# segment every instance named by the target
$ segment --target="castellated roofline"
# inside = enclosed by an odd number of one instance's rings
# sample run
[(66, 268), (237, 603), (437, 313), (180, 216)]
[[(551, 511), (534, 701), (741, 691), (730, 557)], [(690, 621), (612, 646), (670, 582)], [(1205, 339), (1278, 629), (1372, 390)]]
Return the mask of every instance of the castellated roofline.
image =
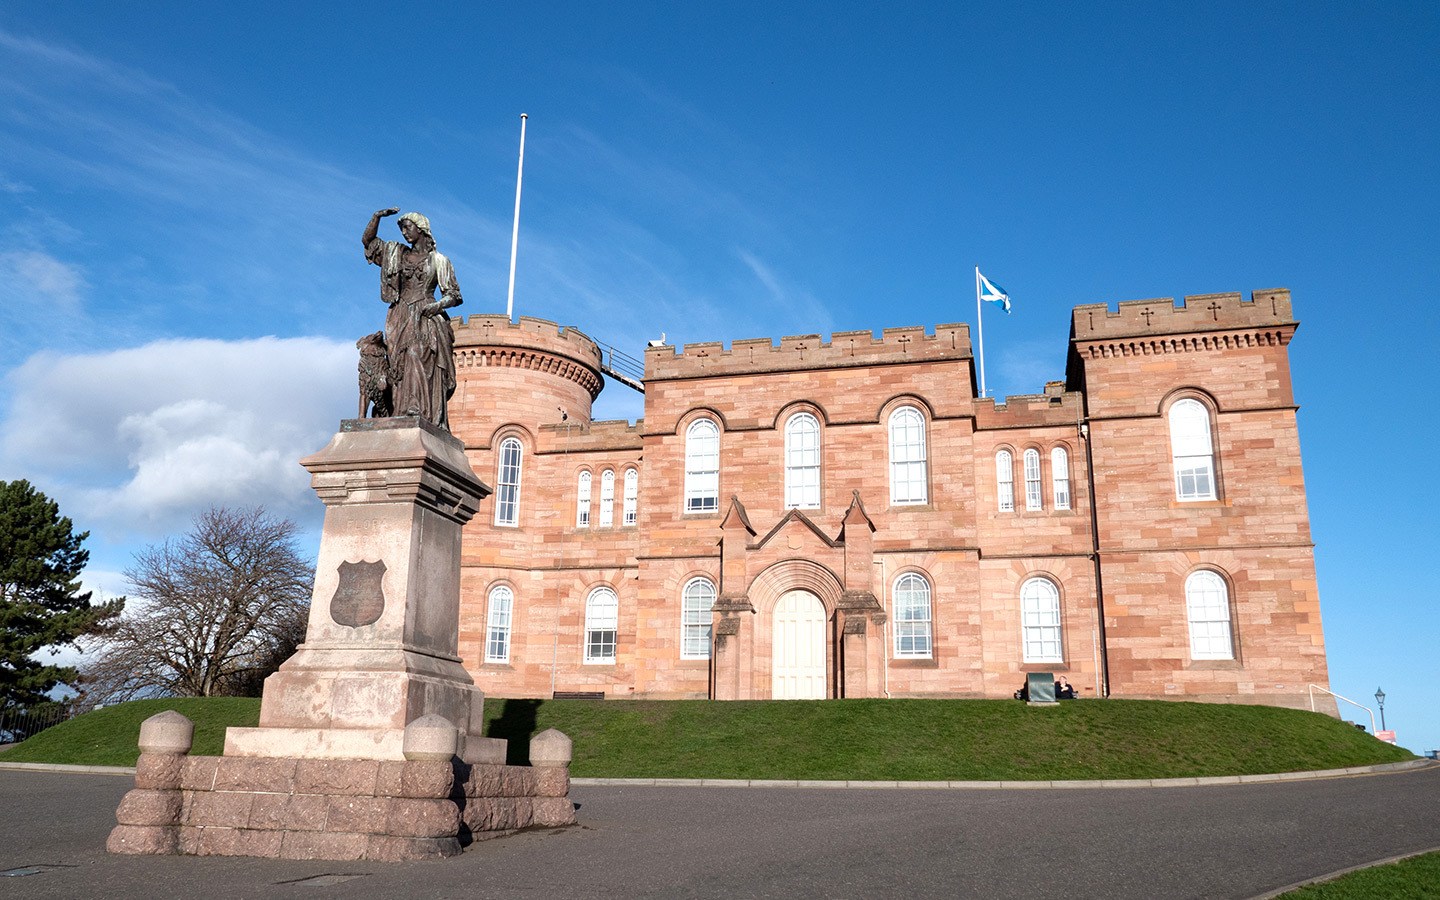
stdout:
[(463, 320), (453, 320), (455, 358), (458, 369), (488, 366), (503, 366), (526, 369), (554, 375), (577, 383), (590, 392), (593, 401), (604, 387), (601, 372), (601, 352), (595, 341), (576, 328), (560, 326), (551, 321), (523, 316), (513, 323), (506, 316), (478, 314)]
[(972, 355), (969, 325), (964, 323), (938, 324), (931, 335), (923, 326), (886, 328), (878, 339), (868, 330), (833, 332), (827, 342), (818, 334), (786, 336), (776, 345), (768, 338), (734, 340), (728, 349), (720, 342), (686, 344), (678, 353), (671, 346), (649, 347), (645, 355), (645, 378), (646, 382), (727, 374), (745, 374), (928, 361), (969, 359)]
[(1178, 305), (1173, 298), (1162, 298), (1122, 301), (1114, 311), (1106, 304), (1081, 305), (1073, 309), (1071, 339), (1076, 342), (1274, 327), (1295, 325), (1289, 289), (1254, 290), (1249, 301), (1239, 293), (1222, 293), (1185, 296)]

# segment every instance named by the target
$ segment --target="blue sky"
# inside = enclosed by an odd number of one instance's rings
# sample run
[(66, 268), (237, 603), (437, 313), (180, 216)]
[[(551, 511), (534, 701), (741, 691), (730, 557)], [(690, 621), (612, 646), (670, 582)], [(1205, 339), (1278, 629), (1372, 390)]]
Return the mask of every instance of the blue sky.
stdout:
[[(1438, 579), (1417, 563), (1438, 538), (1428, 483), (1439, 274), (1440, 10), (1434, 4), (596, 3), (462, 4), (446, 9), (352, 4), (50, 4), (0, 8), (0, 477), (32, 479), (92, 534), (90, 584), (118, 594), (132, 551), (179, 529), (205, 504), (259, 502), (315, 528), (320, 512), (294, 459), (319, 447), (353, 406), (353, 340), (381, 322), (373, 272), (359, 255), (358, 236), (372, 210), (391, 205), (427, 212), (467, 298), (462, 314), (504, 311), (519, 113), (530, 114), (516, 312), (569, 323), (634, 354), (663, 330), (672, 343), (974, 320), (973, 265), (1011, 290), (1016, 312), (986, 319), (987, 379), (995, 395), (1030, 393), (1063, 374), (1070, 307), (1083, 303), (1288, 286), (1302, 327), (1290, 348), (1334, 690), (1365, 703), (1384, 685), (1387, 721), (1412, 750), (1440, 747)], [(639, 396), (612, 384), (597, 404), (596, 417), (636, 417)]]

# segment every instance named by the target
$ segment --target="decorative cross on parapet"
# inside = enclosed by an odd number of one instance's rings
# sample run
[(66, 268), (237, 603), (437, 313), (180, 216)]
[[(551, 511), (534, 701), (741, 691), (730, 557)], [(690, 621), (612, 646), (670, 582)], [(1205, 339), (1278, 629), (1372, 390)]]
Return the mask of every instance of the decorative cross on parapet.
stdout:
[(897, 342), (902, 345), (902, 350), (908, 354), (908, 343), (912, 340), (907, 336), (903, 335), (897, 338)]
[(701, 367), (703, 367), (708, 356), (708, 351), (702, 349), (695, 352), (695, 356), (699, 358)]
[(1151, 323), (1151, 318), (1154, 312), (1149, 308), (1147, 307), (1140, 313), (1145, 319), (1146, 326), (1149, 327)]
[(1207, 308), (1208, 310), (1212, 312), (1212, 319), (1218, 323), (1218, 311), (1223, 308), (1218, 302), (1213, 301)]

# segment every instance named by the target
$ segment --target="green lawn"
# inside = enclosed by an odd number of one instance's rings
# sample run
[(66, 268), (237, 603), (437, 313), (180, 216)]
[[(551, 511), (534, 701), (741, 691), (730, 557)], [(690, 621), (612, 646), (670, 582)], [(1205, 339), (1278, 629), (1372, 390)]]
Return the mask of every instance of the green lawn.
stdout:
[(1386, 898), (1390, 900), (1426, 900), (1430, 898), (1440, 898), (1440, 852), (1431, 852), (1391, 864), (1356, 871), (1329, 882), (1305, 887), (1281, 895), (1282, 900), (1368, 900), (1372, 898)]
[[(528, 737), (549, 727), (560, 728), (576, 742), (572, 774), (581, 777), (641, 777), (862, 780), (1026, 780), (1193, 777), (1326, 769), (1414, 759), (1410, 754), (1324, 715), (1269, 707), (1130, 700), (1078, 701), (1041, 709), (1013, 701), (965, 700), (866, 700), (766, 702), (513, 700), (487, 699), (487, 735), (510, 738), (511, 762), (525, 762)], [(187, 699), (137, 701), (99, 710), (51, 728), (5, 752), (3, 761), (133, 766), (140, 722), (163, 709), (176, 709), (196, 722), (195, 754), (220, 754), (226, 725), (257, 725), (259, 701), (255, 699)]]

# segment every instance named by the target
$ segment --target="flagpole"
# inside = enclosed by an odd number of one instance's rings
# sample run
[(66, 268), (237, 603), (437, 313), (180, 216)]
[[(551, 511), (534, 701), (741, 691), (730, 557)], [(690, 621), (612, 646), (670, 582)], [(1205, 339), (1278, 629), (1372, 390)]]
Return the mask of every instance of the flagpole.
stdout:
[(975, 271), (975, 278), (977, 305), (977, 329), (979, 353), (981, 398), (986, 398), (983, 340), (983, 321), (981, 300), (980, 275), (977, 265)]
[(519, 221), (521, 199), (526, 121), (529, 116), (523, 112), (520, 116), (521, 126), (514, 215), (507, 301), (507, 319), (513, 318), (513, 304)]

